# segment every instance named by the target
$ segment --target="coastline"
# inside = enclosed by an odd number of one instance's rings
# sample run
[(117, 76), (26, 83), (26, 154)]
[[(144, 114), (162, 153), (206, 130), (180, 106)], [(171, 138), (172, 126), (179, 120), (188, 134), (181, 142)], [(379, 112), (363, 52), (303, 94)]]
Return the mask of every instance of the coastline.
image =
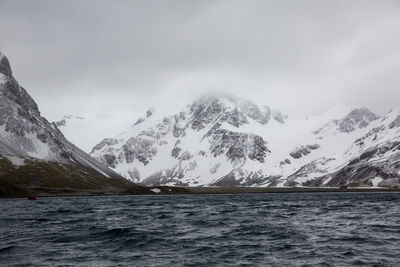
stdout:
[[(311, 187), (262, 187), (258, 188), (254, 187), (179, 187), (157, 186), (146, 188), (150, 190), (141, 191), (131, 190), (115, 192), (110, 191), (88, 190), (46, 188), (40, 188), (34, 195), (37, 197), (78, 197), (101, 196), (153, 195), (186, 195), (191, 194), (196, 195), (219, 194), (259, 194), (294, 193), (373, 193), (396, 192), (400, 192), (400, 188), (378, 188), (380, 187), (362, 188), (358, 187), (352, 188), (333, 188), (325, 187), (321, 188)], [(0, 196), (0, 199), (21, 198), (25, 198), (28, 196), (22, 195), (17, 196)], [(151, 191), (153, 190), (159, 190), (159, 192)]]

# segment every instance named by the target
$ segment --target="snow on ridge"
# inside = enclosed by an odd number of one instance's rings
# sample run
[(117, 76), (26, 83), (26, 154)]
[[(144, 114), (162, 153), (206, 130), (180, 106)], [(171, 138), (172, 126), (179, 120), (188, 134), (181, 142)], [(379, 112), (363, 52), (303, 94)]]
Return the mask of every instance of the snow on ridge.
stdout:
[(393, 108), (383, 116), (381, 120), (382, 120), (382, 122), (386, 121), (387, 122), (391, 122), (397, 118), (400, 114), (400, 109), (398, 108)]
[(341, 105), (330, 108), (326, 111), (325, 111), (320, 114), (314, 115), (310, 115), (305, 118), (307, 120), (311, 120), (316, 121), (322, 123), (326, 123), (330, 121), (342, 119), (347, 116), (350, 112), (357, 109), (362, 108), (361, 106), (348, 106)]

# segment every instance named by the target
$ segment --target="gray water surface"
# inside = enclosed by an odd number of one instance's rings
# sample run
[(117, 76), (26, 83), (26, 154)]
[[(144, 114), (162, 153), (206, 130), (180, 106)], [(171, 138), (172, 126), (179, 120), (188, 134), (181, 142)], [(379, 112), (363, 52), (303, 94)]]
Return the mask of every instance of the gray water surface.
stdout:
[(299, 193), (295, 194), (190, 195), (42, 198), (36, 201), (21, 199), (0, 199), (0, 266), (159, 266), (307, 266), (311, 265), (338, 266), (357, 265), (400, 266), (400, 193)]

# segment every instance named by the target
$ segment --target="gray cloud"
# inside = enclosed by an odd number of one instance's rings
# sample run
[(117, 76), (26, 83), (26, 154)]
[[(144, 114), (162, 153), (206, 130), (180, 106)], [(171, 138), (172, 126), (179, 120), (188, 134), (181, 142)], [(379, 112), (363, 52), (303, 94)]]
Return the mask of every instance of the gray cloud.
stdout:
[(185, 0), (177, 1), (108, 1), (0, 0), (0, 48), (11, 60), (15, 75), (37, 100), (44, 114), (52, 120), (69, 113), (91, 116), (110, 116), (118, 127), (135, 119), (136, 114), (143, 112), (148, 105), (181, 105), (203, 91), (224, 90), (253, 100), (259, 103), (280, 108), (294, 117), (322, 111), (333, 106), (346, 104), (367, 106), (378, 112), (383, 112), (394, 106), (398, 106), (400, 77), (400, 1), (327, 0), (303, 1), (252, 1), (189, 1)]

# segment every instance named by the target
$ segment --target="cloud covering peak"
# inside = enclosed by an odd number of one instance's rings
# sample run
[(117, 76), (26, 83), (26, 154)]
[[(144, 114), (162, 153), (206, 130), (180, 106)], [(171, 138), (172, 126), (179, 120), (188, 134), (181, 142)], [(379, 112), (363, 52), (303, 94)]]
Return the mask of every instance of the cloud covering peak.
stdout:
[(16, 1), (5, 0), (0, 2), (0, 36), (3, 50), (13, 63), (15, 73), (21, 84), (29, 88), (46, 116), (55, 121), (67, 114), (74, 113), (87, 117), (111, 117), (115, 127), (121, 127), (128, 119), (130, 124), (149, 106), (172, 105), (181, 106), (205, 91), (225, 91), (251, 100), (263, 105), (271, 105), (294, 117), (318, 113), (336, 105), (357, 105), (370, 107), (374, 111), (382, 114), (396, 105), (400, 96), (398, 71), (400, 64), (400, 5), (398, 1), (322, 1), (318, 0), (294, 1), (287, 0), (279, 1), (252, 0), (248, 1), (186, 1), (182, 0), (162, 1), (78, 1), (58, 2), (43, 0), (38, 3), (26, 0)]

